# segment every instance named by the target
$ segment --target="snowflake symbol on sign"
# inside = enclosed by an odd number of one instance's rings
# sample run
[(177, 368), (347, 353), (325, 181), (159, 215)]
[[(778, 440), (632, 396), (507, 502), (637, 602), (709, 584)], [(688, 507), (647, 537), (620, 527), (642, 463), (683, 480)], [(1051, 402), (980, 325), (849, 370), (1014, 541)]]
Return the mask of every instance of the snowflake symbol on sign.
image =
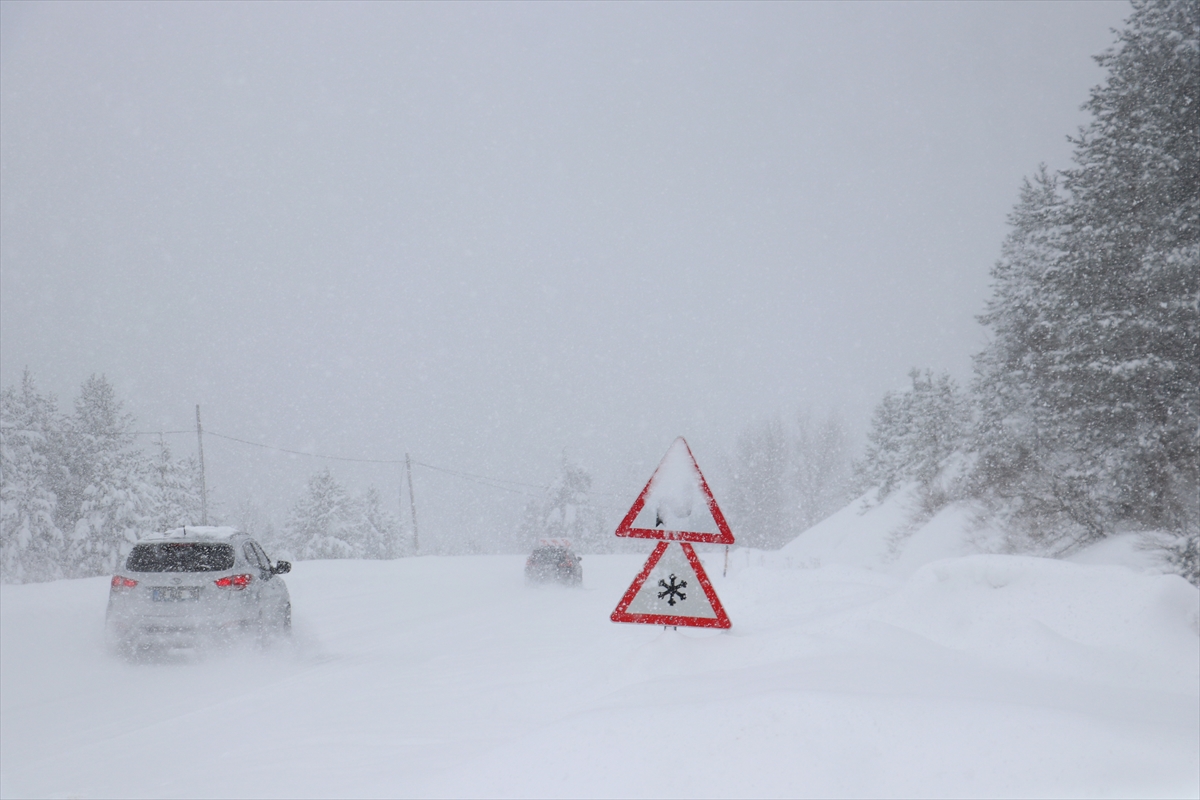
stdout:
[(677, 582), (677, 578), (674, 573), (669, 576), (670, 583), (664, 580), (659, 580), (658, 585), (664, 587), (664, 591), (657, 594), (659, 599), (667, 598), (669, 606), (673, 606), (677, 603), (675, 598), (677, 595), (680, 601), (686, 600), (686, 594), (680, 589), (687, 588), (687, 580)]

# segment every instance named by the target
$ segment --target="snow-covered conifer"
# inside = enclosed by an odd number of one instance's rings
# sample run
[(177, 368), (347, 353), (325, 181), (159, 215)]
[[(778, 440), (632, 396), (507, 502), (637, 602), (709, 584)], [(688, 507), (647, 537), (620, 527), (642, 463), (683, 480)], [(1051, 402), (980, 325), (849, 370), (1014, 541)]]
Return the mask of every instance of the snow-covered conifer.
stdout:
[(1097, 59), (1109, 72), (1086, 105), (1094, 117), (1075, 141), (1074, 168), (1062, 172), (1062, 193), (1044, 172), (1022, 192), (1002, 258), (993, 272), (995, 292), (981, 321), (993, 328), (994, 340), (976, 360), (976, 390), (980, 401), (979, 456), (974, 483), (978, 494), (1013, 514), (1036, 539), (1095, 540), (1120, 527), (1194, 531), (1200, 523), (1200, 155), (1200, 8), (1193, 2), (1138, 0), (1116, 46)]
[(31, 372), (26, 368), (19, 387), (6, 387), (0, 395), (0, 580), (7, 582), (45, 581), (63, 576), (64, 537), (55, 520), (57, 499), (51, 487), (51, 474), (55, 468), (54, 460), (61, 451), (55, 440), (61, 425), (54, 398), (38, 394)]
[(1051, 277), (1062, 268), (1069, 245), (1066, 202), (1055, 177), (1042, 167), (1032, 181), (1025, 180), (1018, 203), (1009, 217), (1010, 231), (1002, 246), (1001, 257), (992, 269), (993, 293), (979, 321), (991, 328), (993, 340), (976, 356), (973, 388), (978, 410), (972, 445), (977, 456), (967, 490), (1007, 520), (1012, 535), (1049, 545), (1056, 540), (1080, 541), (1100, 536), (1099, 507), (1089, 496), (1088, 482), (1074, 462), (1070, 442), (1072, 427), (1041, 395), (1055, 379), (1055, 366), (1067, 346), (1062, 316), (1065, 303)]
[(83, 383), (75, 405), (75, 414), (70, 418), (66, 439), (69, 455), (65, 497), (60, 496), (59, 515), (72, 523), (69, 536), (67, 572), (77, 576), (94, 575), (112, 571), (122, 550), (150, 527), (150, 515), (153, 499), (149, 465), (143, 453), (134, 447), (134, 437), (129, 433), (133, 420), (104, 376), (93, 375)]
[(536, 544), (538, 538), (567, 538), (577, 551), (596, 553), (614, 549), (608, 537), (602, 535), (603, 520), (591, 497), (592, 478), (588, 470), (564, 457), (560, 465), (560, 472), (543, 497), (528, 504), (525, 519), (520, 529), (521, 542), (517, 546), (523, 550)]
[(311, 475), (304, 493), (292, 508), (279, 543), (282, 548), (302, 559), (363, 558), (379, 559), (396, 557), (400, 525), (395, 517), (384, 511), (378, 490), (371, 488), (362, 496), (356, 497), (334, 478), (328, 468)]
[(151, 460), (150, 471), (151, 484), (153, 491), (149, 519), (149, 524), (154, 530), (163, 531), (185, 525), (198, 525), (201, 520), (202, 500), (198, 461), (193, 456), (175, 460), (168, 445), (161, 437), (156, 446)]
[(409, 542), (402, 540), (400, 519), (385, 510), (379, 490), (372, 486), (366, 492), (359, 502), (363, 534), (363, 558), (388, 559), (408, 554), (406, 549), (411, 546)]
[(327, 468), (312, 475), (307, 484), (305, 492), (293, 507), (287, 521), (285, 535), (289, 549), (302, 559), (355, 558), (361, 556), (361, 550), (354, 545), (355, 534), (350, 523), (352, 499), (346, 489), (336, 481)]
[(1094, 89), (1086, 106), (1094, 118), (1075, 140), (1075, 167), (1064, 172), (1064, 185), (1072, 199), (1067, 207), (1069, 242), (1062, 267), (1047, 277), (1054, 296), (1061, 298), (1063, 348), (1054, 361), (1052, 379), (1039, 386), (1038, 400), (1048, 406), (1071, 435), (1068, 447), (1088, 459), (1075, 465), (1103, 499), (1113, 522), (1174, 529), (1197, 522), (1200, 401), (1200, 102), (1200, 6), (1189, 0), (1138, 0), (1116, 45), (1096, 60), (1108, 71), (1106, 82)]
[[(934, 483), (952, 455), (965, 447), (970, 414), (970, 403), (947, 373), (935, 378), (931, 372), (914, 369), (909, 372), (911, 387), (906, 391), (888, 393), (876, 408), (868, 436), (868, 446), (863, 459), (856, 467), (861, 489), (877, 488), (881, 498), (905, 481), (917, 481), (925, 492), (935, 491)], [(936, 498), (931, 495), (926, 498), (933, 506), (949, 498)]]

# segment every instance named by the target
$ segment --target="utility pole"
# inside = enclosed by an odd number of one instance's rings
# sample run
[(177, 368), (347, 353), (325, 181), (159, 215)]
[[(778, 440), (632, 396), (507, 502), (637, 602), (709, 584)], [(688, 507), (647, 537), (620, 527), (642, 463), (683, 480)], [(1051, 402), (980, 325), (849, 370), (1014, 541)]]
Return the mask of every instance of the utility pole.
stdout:
[(404, 481), (402, 476), (398, 484), (398, 515), (396, 519), (399, 523), (396, 532), (396, 536), (389, 539), (389, 559), (394, 559), (399, 558), (402, 551), (402, 546), (401, 539), (403, 535), (403, 530), (402, 521), (403, 511)]
[(196, 408), (196, 428), (198, 440), (198, 446), (201, 486), (201, 525), (208, 526), (207, 513), (207, 499), (205, 469), (201, 420), (200, 413), (200, 407), (197, 403)]
[(409, 492), (411, 516), (414, 542), (414, 553), (419, 555), (419, 541), (415, 503), (415, 498), (413, 494), (413, 488), (411, 464), (411, 460), (407, 452), (405, 458), (407, 480)]

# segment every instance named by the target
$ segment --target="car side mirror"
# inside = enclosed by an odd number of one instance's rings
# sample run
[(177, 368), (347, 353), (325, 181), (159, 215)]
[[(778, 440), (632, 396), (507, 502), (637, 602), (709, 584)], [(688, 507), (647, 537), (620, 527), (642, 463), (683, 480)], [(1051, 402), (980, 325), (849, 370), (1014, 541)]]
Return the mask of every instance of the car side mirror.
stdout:
[(271, 570), (272, 574), (286, 574), (290, 572), (291, 568), (290, 562), (286, 561), (277, 561), (275, 565)]

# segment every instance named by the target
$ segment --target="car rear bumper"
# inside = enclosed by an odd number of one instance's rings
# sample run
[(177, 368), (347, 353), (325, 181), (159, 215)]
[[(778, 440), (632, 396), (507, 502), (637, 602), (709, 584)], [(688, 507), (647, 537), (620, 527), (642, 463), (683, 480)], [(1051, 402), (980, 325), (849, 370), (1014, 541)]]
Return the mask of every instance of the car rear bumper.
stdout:
[(131, 648), (192, 648), (228, 641), (258, 630), (258, 618), (239, 618), (212, 620), (192, 619), (185, 617), (145, 617), (137, 619), (129, 619), (118, 616), (109, 618), (107, 627), (110, 638), (119, 645)]
[(548, 569), (526, 568), (525, 575), (527, 582), (534, 583), (560, 583), (572, 585), (580, 583), (582, 579), (581, 572), (557, 569)]

